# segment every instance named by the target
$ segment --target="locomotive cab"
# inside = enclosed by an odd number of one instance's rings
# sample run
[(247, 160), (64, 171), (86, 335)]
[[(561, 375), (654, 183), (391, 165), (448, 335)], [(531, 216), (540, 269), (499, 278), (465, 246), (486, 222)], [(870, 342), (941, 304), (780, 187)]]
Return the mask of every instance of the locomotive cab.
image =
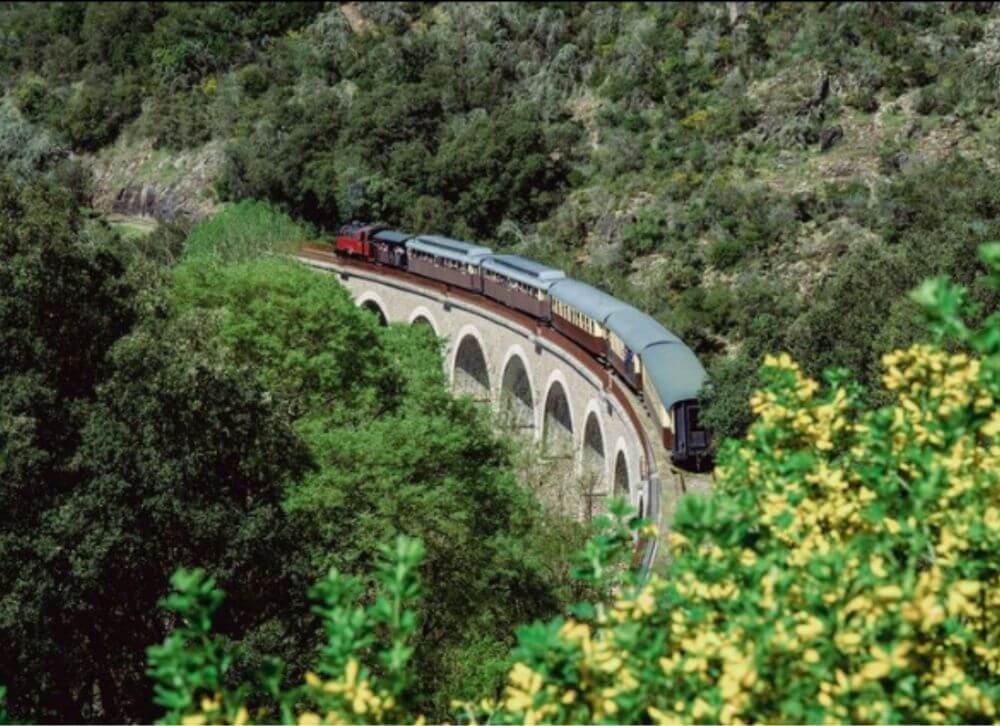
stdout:
[(366, 224), (358, 221), (340, 227), (335, 243), (335, 249), (338, 254), (366, 258), (372, 258), (371, 238), (374, 234), (383, 229), (384, 226)]

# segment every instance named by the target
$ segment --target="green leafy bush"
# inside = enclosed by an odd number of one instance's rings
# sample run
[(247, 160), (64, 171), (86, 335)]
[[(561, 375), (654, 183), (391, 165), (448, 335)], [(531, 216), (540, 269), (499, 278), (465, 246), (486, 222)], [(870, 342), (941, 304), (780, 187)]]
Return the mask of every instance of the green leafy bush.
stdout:
[(184, 252), (185, 258), (218, 264), (246, 261), (267, 254), (284, 254), (313, 235), (309, 227), (297, 222), (265, 202), (248, 200), (228, 205), (219, 213), (195, 226), (188, 235)]
[(288, 241), (302, 238), (302, 228), (264, 205), (240, 204), (195, 230), (183, 260), (171, 270), (180, 246), (174, 229), (151, 238), (156, 250), (122, 242), (108, 226), (84, 220), (71, 193), (47, 180), (21, 184), (0, 176), (0, 224), (4, 249), (0, 271), (0, 502), (8, 516), (0, 525), (0, 638), (7, 646), (0, 668), (14, 720), (149, 722), (156, 715), (144, 672), (145, 646), (163, 636), (170, 624), (154, 609), (177, 563), (200, 563), (230, 595), (215, 613), (220, 634), (235, 645), (227, 677), (238, 683), (276, 654), (288, 665), (281, 683), (299, 682), (317, 644), (318, 630), (305, 598), (306, 586), (333, 565), (346, 574), (368, 573), (380, 545), (406, 533), (425, 541), (428, 589), (420, 602), (411, 663), (421, 676), (409, 690), (418, 710), (443, 715), (451, 698), (468, 694), (453, 673), (496, 686), (517, 624), (556, 613), (571, 594), (558, 562), (546, 563), (543, 554), (557, 547), (536, 502), (515, 480), (508, 447), (471, 403), (451, 398), (442, 372), (439, 342), (420, 328), (381, 328), (332, 278), (276, 257)]
[(51, 117), (58, 105), (58, 98), (54, 96), (48, 85), (42, 78), (30, 75), (21, 78), (13, 93), (14, 100), (19, 111), (27, 118), (33, 122), (46, 121), (51, 121)]
[(738, 239), (726, 235), (714, 241), (709, 248), (707, 257), (709, 262), (713, 265), (721, 269), (727, 269), (735, 265), (746, 254), (745, 244)]
[[(356, 576), (368, 572), (380, 545), (402, 533), (425, 541), (425, 570), (430, 584), (419, 610), (422, 626), (415, 641), (421, 708), (429, 714), (445, 714), (449, 699), (465, 691), (450, 669), (471, 671), (476, 680), (497, 669), (491, 662), (462, 662), (460, 654), (474, 643), (495, 653), (507, 650), (516, 624), (555, 612), (572, 594), (556, 563), (541, 558), (558, 532), (546, 533), (546, 516), (513, 476), (509, 449), (472, 404), (450, 396), (441, 365), (439, 342), (416, 327), (380, 328), (371, 315), (353, 303), (346, 291), (321, 274), (291, 262), (266, 259), (216, 267), (194, 257), (176, 269), (172, 301), (179, 316), (204, 316), (216, 321), (215, 340), (270, 393), (278, 407), (294, 417), (296, 430), (309, 450), (313, 468), (286, 488), (284, 507), (299, 528), (303, 571), (320, 574), (332, 567)], [(300, 653), (294, 654), (295, 675), (300, 675), (306, 663)]]

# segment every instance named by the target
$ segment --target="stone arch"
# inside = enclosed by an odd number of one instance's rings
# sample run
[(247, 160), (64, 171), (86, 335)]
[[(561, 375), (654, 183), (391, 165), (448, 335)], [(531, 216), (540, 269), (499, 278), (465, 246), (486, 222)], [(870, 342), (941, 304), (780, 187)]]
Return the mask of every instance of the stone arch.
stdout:
[(535, 426), (535, 388), (531, 378), (530, 370), (525, 362), (525, 355), (519, 345), (513, 345), (507, 354), (502, 369), (498, 399), (499, 405), (499, 414), (505, 425), (514, 430), (533, 430)]
[(558, 371), (554, 371), (549, 383), (545, 399), (542, 437), (543, 445), (543, 450), (548, 457), (573, 457), (573, 435), (574, 429), (568, 391), (565, 381)]
[(412, 311), (408, 321), (410, 325), (426, 325), (434, 332), (435, 336), (439, 336), (439, 329), (431, 313), (423, 306), (419, 306)]
[(592, 401), (585, 418), (581, 444), (580, 467), (580, 484), (584, 507), (584, 518), (589, 521), (598, 512), (604, 508), (604, 504), (600, 501), (606, 494), (606, 473), (605, 436), (599, 412), (599, 405)]
[(478, 402), (489, 402), (491, 389), (489, 369), (485, 353), (485, 347), (482, 340), (477, 331), (463, 329), (463, 333), (458, 337), (458, 344), (455, 349), (452, 367), (452, 385), (456, 393), (469, 395)]
[(631, 498), (631, 493), (630, 478), (627, 457), (623, 449), (618, 451), (615, 459), (613, 481), (613, 495), (617, 497), (623, 497), (629, 502)]
[(605, 436), (602, 423), (598, 412), (589, 406), (585, 421), (581, 451), (581, 462), (583, 472), (597, 475), (600, 489), (604, 482), (607, 466), (605, 448)]
[(387, 307), (377, 294), (371, 292), (360, 295), (357, 301), (358, 306), (374, 314), (378, 318), (380, 326), (387, 326), (388, 322), (388, 316), (386, 313)]

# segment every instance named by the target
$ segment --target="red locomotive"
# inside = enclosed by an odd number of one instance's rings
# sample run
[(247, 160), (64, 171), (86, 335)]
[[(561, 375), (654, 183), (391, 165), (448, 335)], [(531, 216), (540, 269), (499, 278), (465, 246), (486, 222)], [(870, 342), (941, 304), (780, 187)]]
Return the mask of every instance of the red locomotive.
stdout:
[(372, 225), (366, 225), (356, 221), (341, 227), (335, 241), (336, 252), (346, 255), (368, 259), (372, 258), (371, 240), (374, 235), (385, 228), (384, 226)]

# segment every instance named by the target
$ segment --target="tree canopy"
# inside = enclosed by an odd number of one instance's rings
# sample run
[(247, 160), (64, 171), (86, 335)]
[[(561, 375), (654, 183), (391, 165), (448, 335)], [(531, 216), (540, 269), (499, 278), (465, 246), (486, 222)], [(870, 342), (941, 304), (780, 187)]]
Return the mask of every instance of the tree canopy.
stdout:
[(542, 556), (553, 536), (533, 499), (515, 480), (510, 449), (471, 402), (452, 399), (445, 385), (438, 341), (421, 327), (382, 329), (333, 279), (276, 258), (268, 251), (281, 249), (304, 230), (264, 205), (240, 205), (221, 223), (194, 230), (178, 265), (169, 230), (142, 244), (126, 245), (101, 222), (81, 216), (73, 198), (50, 178), (18, 186), (5, 179), (0, 184), (4, 254), (0, 264), (0, 316), (4, 339), (0, 362), (0, 499), (9, 515), (0, 526), (0, 639), (9, 644), (0, 662), (11, 717), (61, 721), (149, 721), (155, 714), (145, 667), (145, 645), (162, 637), (172, 623), (155, 610), (175, 567), (201, 565), (230, 593), (215, 622), (241, 648), (229, 678), (245, 677), (275, 652), (289, 665), (284, 678), (299, 678), (321, 638), (319, 621), (309, 611), (305, 588), (332, 566), (360, 575), (372, 568), (381, 544), (403, 533), (422, 538), (436, 584), (426, 589), (413, 659), (423, 673), (415, 698), (426, 712), (443, 713), (451, 699), (501, 677), (515, 625), (559, 611), (572, 589)]

